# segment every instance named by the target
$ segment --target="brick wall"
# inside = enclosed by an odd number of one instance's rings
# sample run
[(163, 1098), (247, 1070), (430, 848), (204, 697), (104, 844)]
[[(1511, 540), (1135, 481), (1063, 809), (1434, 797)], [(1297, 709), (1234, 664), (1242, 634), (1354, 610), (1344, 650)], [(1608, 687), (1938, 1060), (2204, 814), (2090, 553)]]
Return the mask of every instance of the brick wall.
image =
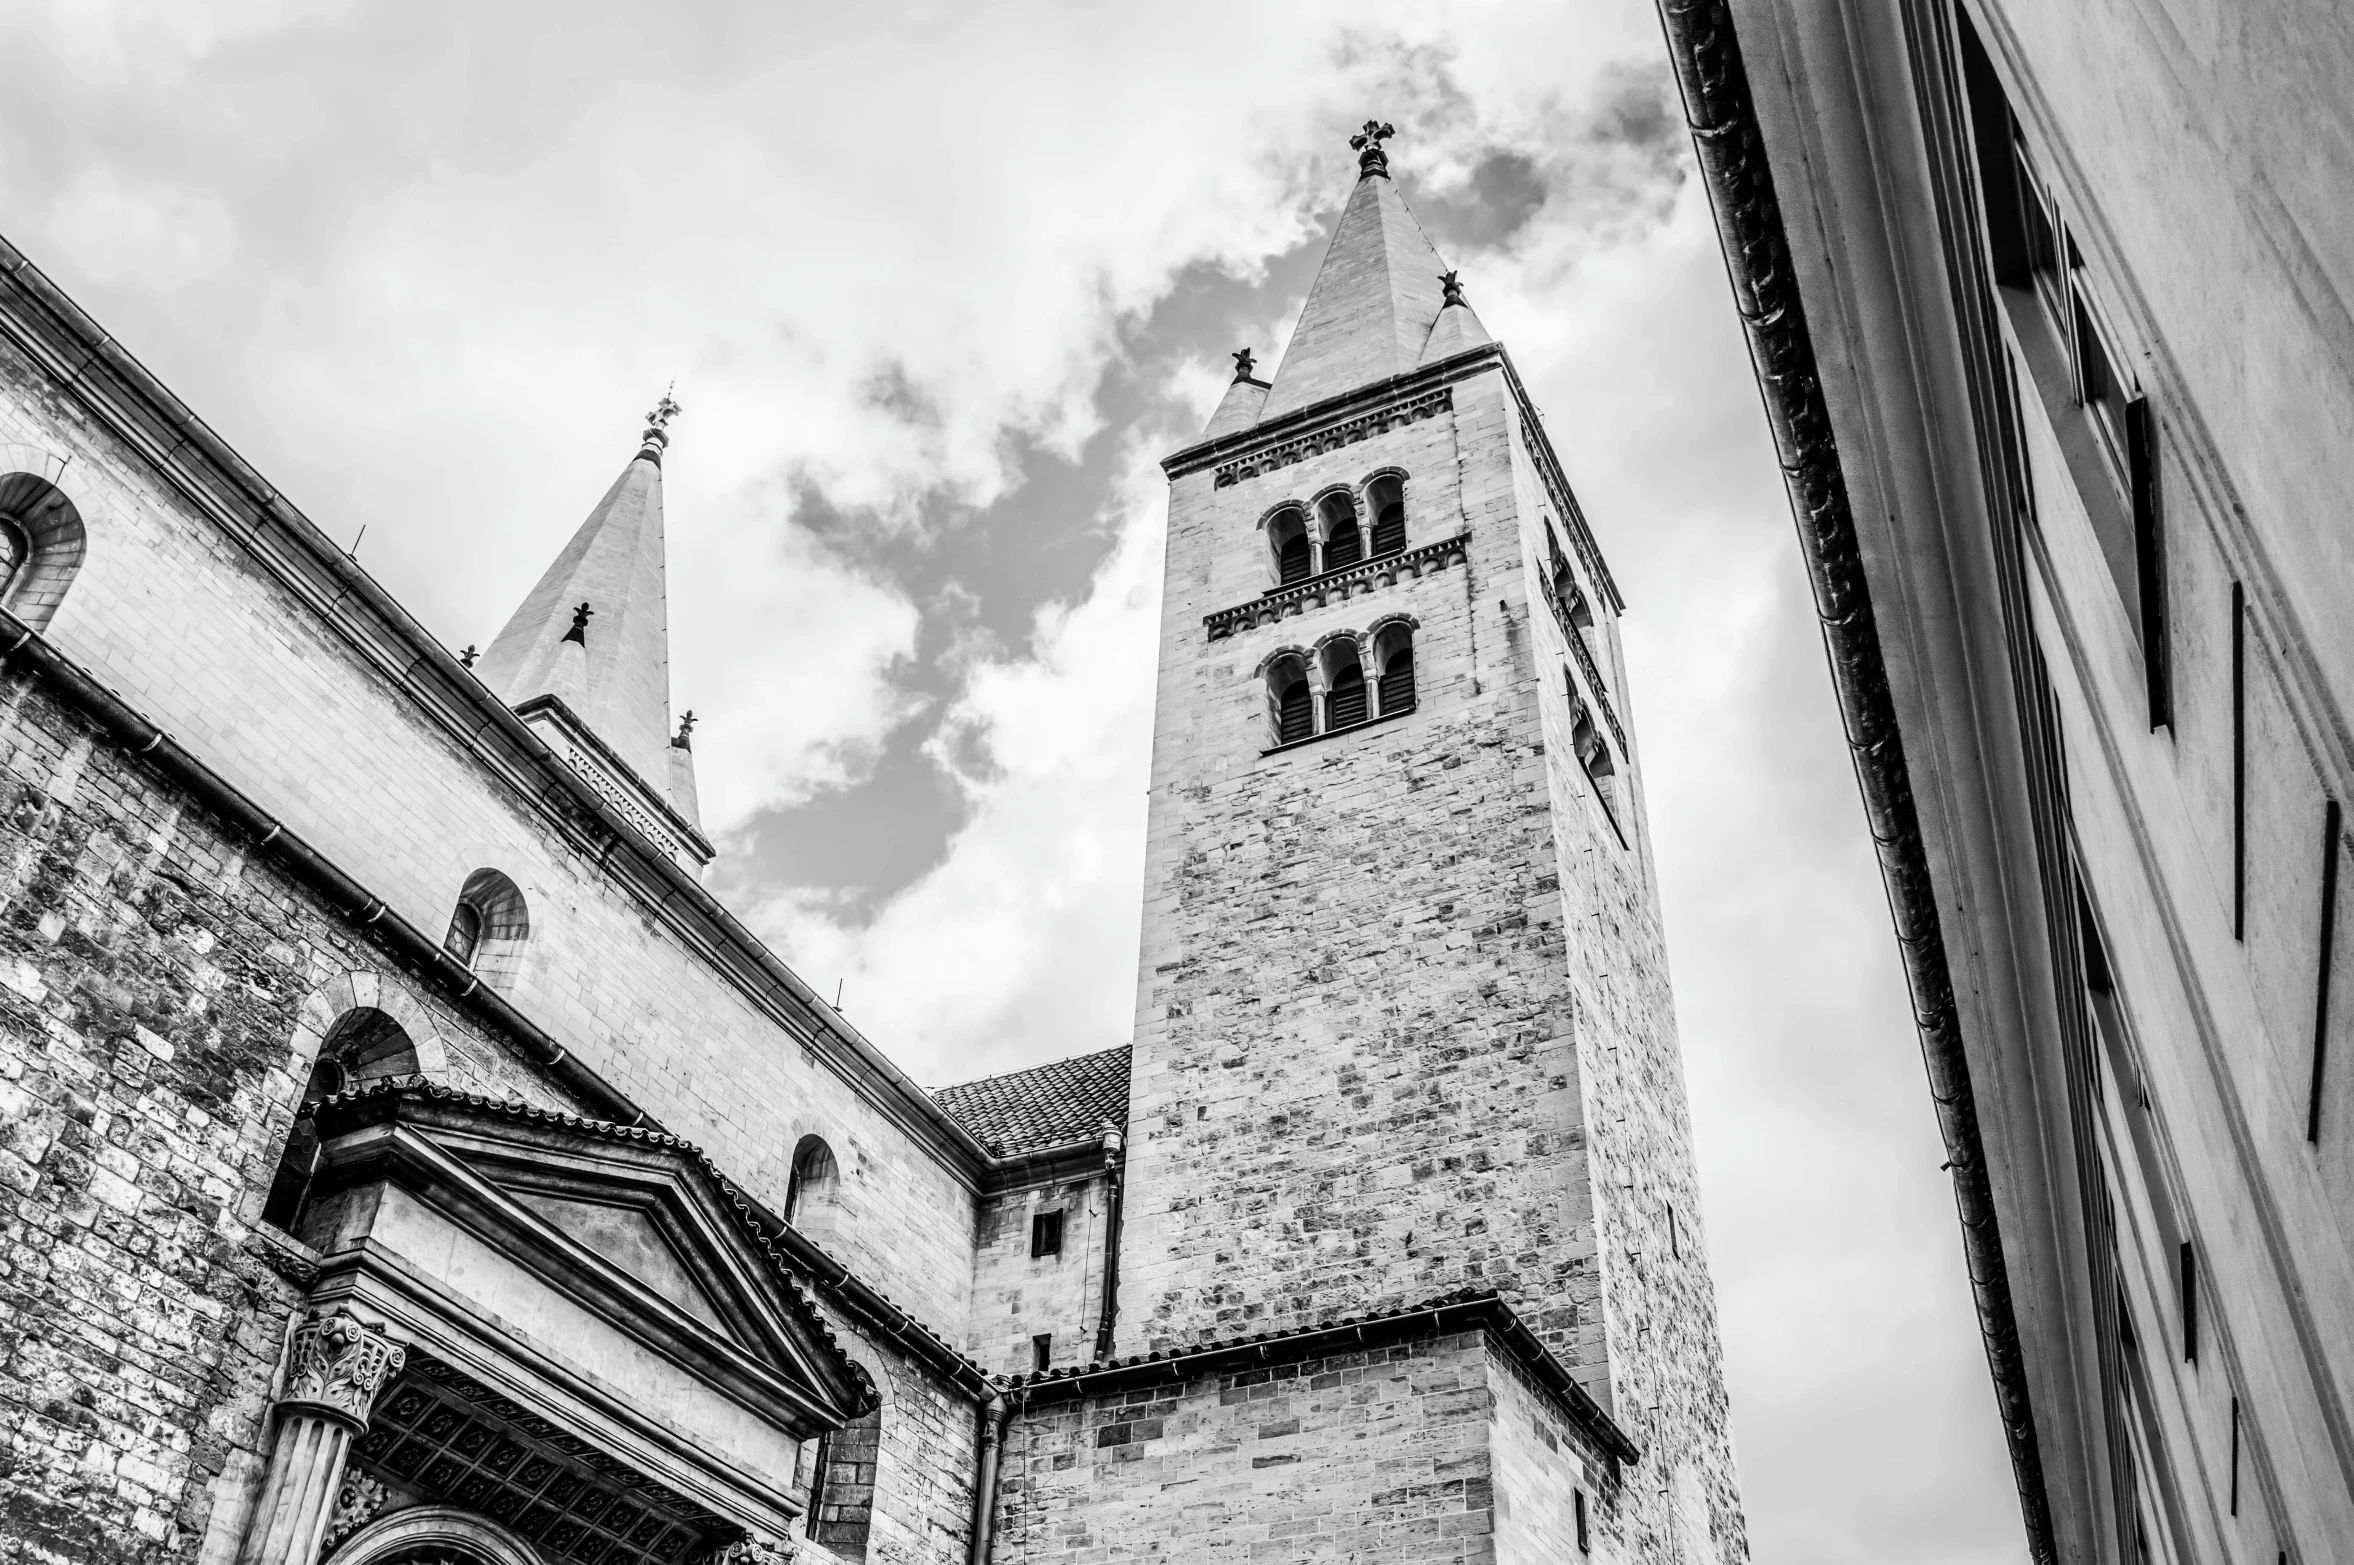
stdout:
[[(1173, 493), (1137, 1034), (1121, 1350), (1360, 1313), (1466, 1287), (1499, 1287), (1551, 1346), (1573, 1360), (1600, 1337), (1575, 1038), (1567, 1000), (1561, 908), (1522, 584), (1520, 521), (1503, 380), (1493, 372), (1455, 387), (1453, 411), (1221, 489), (1206, 471), (1178, 478)], [(1211, 642), (1200, 620), (1264, 586), (1258, 520), (1278, 503), (1391, 466), (1406, 473), (1409, 547), (1470, 531), (1468, 561)], [(1264, 695), (1256, 671), (1268, 653), (1396, 612), (1415, 617), (1418, 709), (1409, 716), (1265, 757)]]
[(1476, 1332), (1195, 1380), (1106, 1398), (1034, 1408), (1017, 1419), (1008, 1434), (995, 1559), (1002, 1565), (1145, 1560), (1311, 1562), (1377, 1560), (1429, 1565), (1468, 1565), (1493, 1559), (1489, 1355), (1485, 1334)]

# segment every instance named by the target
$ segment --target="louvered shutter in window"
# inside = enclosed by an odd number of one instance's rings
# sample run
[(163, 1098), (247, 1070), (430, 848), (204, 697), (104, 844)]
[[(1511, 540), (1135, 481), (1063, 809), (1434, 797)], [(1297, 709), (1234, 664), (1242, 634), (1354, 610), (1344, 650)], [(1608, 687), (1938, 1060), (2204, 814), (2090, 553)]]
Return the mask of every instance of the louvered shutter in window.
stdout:
[(1411, 709), (1415, 703), (1413, 651), (1408, 646), (1393, 653), (1380, 680), (1380, 697), (1382, 712), (1388, 715)]
[(1376, 559), (1403, 552), (1406, 546), (1406, 527), (1403, 504), (1393, 503), (1382, 508), (1376, 521), (1372, 536), (1372, 553)]
[(1328, 726), (1336, 729), (1364, 722), (1368, 712), (1368, 694), (1361, 670), (1352, 665), (1336, 675), (1328, 700)]
[(1342, 521), (1333, 530), (1325, 545), (1325, 566), (1327, 570), (1335, 570), (1358, 564), (1363, 557), (1361, 535), (1355, 521)]
[(1278, 699), (1278, 743), (1290, 743), (1309, 738), (1313, 733), (1313, 708), (1310, 688), (1304, 679), (1296, 679), (1280, 692)]
[(1310, 547), (1305, 535), (1292, 537), (1284, 543), (1279, 552), (1279, 576), (1281, 584), (1287, 585), (1307, 579), (1311, 572)]

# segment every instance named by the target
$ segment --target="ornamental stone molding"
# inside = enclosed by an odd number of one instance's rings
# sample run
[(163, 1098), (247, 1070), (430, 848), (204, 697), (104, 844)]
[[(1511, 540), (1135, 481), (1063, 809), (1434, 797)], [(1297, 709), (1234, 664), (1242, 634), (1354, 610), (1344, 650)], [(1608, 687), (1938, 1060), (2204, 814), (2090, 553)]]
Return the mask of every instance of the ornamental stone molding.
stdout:
[(365, 1473), (347, 1472), (336, 1497), (326, 1533), (326, 1541), (331, 1546), (370, 1521), (384, 1506), (389, 1492), (385, 1484)]
[(341, 1421), (356, 1430), (365, 1427), (378, 1393), (405, 1363), (407, 1351), (343, 1310), (328, 1312), (311, 1311), (296, 1331), (289, 1356), (285, 1387), (278, 1404), (284, 1410), (309, 1412)]
[(1462, 534), (1328, 573), (1294, 585), (1269, 591), (1256, 600), (1203, 616), (1207, 639), (1213, 641), (1314, 608), (1388, 585), (1403, 577), (1415, 577), (1440, 571), (1467, 559), (1469, 534)]
[(1452, 387), (1442, 387), (1272, 445), (1215, 469), (1214, 487), (1222, 488), (1386, 432), (1452, 410)]

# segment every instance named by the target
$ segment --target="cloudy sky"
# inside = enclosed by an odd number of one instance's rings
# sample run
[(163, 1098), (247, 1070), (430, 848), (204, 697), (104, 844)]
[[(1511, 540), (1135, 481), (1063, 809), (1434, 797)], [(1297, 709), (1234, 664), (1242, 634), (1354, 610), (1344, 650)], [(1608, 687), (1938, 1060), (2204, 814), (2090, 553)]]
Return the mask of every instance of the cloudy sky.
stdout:
[(1528, 379), (1621, 584), (1730, 1361), (1742, 1474), (1760, 1561), (1974, 1565), (2024, 1557), (1920, 1066), (1786, 512), (1650, 11), (1644, 0), (1187, 4), (540, 5), (441, 0), (18, 0), (0, 9), (0, 228), (339, 539), (453, 646), (484, 642), (633, 449), (641, 413), (673, 378), (684, 408), (668, 468), (676, 706), (696, 708), (705, 808), (725, 847), (714, 885), (922, 1081), (947, 1082), (1124, 1041), (1130, 1024), (1163, 501), (1155, 460), (1197, 431), (1238, 345), (1277, 355), (1354, 170), (1345, 132), (1370, 113), (1395, 121), (1399, 183)]

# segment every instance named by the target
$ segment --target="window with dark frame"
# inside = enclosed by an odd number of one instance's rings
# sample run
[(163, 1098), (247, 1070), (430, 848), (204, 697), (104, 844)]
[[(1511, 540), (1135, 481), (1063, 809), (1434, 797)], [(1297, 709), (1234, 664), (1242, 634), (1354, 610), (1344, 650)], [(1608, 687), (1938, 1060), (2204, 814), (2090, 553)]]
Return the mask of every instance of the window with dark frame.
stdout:
[(1591, 1553), (1591, 1546), (1586, 1495), (1582, 1489), (1573, 1489), (1573, 1508), (1576, 1545), (1581, 1553)]
[(1033, 1373), (1044, 1374), (1052, 1367), (1052, 1333), (1041, 1333), (1033, 1336), (1031, 1340)]
[(1031, 1256), (1036, 1259), (1062, 1254), (1065, 1211), (1058, 1209), (1053, 1211), (1034, 1214), (1031, 1229)]
[(2014, 329), (2049, 344), (2040, 374), (2033, 362), (2023, 366), (2051, 404), (2069, 402), (2081, 409), (2115, 498), (2091, 492), (2095, 480), (2081, 470), (2072, 474), (2134, 624), (2143, 654), (2149, 727), (2171, 724), (2171, 677), (2165, 598), (2164, 542), (2157, 482), (2156, 423), (2147, 397), (2138, 384), (2054, 191), (2044, 178), (2007, 94), (1966, 16), (1959, 20), (1963, 73), (1979, 170), (1990, 275), (1999, 286), (2035, 300), (2032, 314), (2009, 310)]

